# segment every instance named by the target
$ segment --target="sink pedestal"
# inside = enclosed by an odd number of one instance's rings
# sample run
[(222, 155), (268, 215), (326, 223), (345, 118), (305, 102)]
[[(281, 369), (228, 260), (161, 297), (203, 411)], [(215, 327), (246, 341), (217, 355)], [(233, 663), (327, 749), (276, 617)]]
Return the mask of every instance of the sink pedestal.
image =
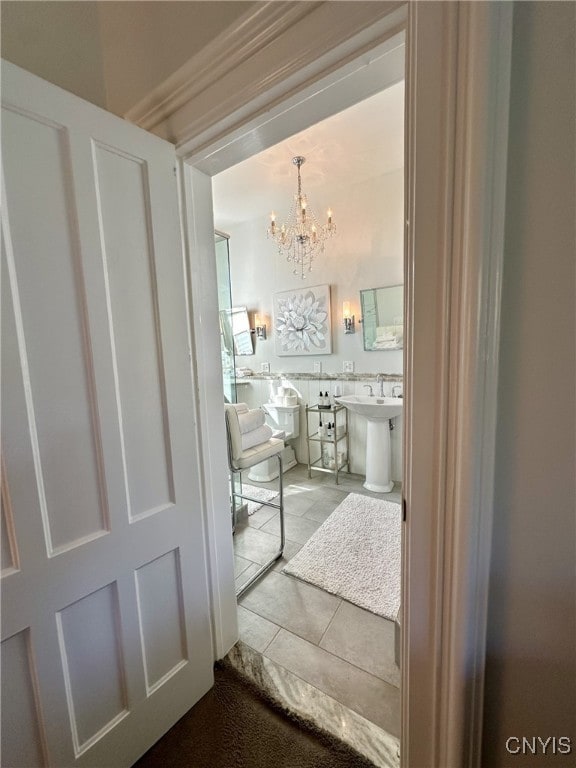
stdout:
[(390, 419), (401, 415), (404, 401), (399, 398), (349, 395), (339, 398), (339, 402), (353, 412), (363, 416), (367, 419), (366, 464), (366, 480), (363, 486), (368, 490), (379, 493), (387, 493), (393, 490), (393, 483), (391, 477), (390, 424)]
[(391, 461), (390, 438), (389, 419), (377, 420), (367, 419), (366, 465), (366, 479), (363, 485), (368, 490), (374, 492), (387, 493), (392, 491), (394, 484), (391, 480)]

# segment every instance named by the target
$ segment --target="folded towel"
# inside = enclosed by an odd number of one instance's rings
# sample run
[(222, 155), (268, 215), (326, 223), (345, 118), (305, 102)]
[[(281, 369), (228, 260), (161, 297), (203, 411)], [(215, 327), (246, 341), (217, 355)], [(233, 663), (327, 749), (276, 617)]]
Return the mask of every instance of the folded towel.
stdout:
[(248, 413), (249, 409), (246, 403), (238, 403), (236, 404), (232, 404), (238, 414), (243, 413)]
[(265, 421), (265, 415), (263, 410), (259, 409), (254, 409), (247, 412), (242, 412), (238, 413), (238, 417), (239, 427), (241, 434), (246, 434), (264, 425)]
[(245, 451), (255, 446), (268, 441), (273, 436), (273, 430), (268, 425), (264, 425), (241, 435), (241, 444), (242, 450)]

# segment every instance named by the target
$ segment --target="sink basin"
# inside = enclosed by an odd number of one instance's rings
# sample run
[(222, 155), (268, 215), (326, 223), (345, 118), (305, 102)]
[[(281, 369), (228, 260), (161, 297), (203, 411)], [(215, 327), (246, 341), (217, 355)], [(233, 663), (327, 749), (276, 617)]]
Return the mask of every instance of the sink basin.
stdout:
[(366, 479), (363, 486), (372, 492), (385, 493), (392, 491), (394, 483), (391, 479), (391, 464), (389, 420), (402, 414), (403, 402), (402, 398), (386, 397), (378, 397), (366, 395), (350, 395), (338, 398), (338, 402), (346, 407), (350, 411), (367, 419), (366, 451)]
[(388, 397), (379, 397), (364, 395), (351, 395), (338, 398), (338, 402), (342, 404), (350, 410), (361, 415), (373, 420), (389, 419), (397, 416), (402, 413), (403, 401), (401, 398)]

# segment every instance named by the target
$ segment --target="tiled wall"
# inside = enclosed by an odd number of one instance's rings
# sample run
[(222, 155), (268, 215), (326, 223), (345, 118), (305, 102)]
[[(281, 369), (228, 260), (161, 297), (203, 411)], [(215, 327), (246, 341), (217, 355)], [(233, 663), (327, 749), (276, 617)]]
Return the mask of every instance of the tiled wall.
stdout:
[[(277, 378), (254, 378), (241, 382), (238, 387), (238, 401), (247, 403), (250, 408), (258, 407), (270, 401), (278, 386), (292, 387), (297, 393), (300, 406), (300, 436), (293, 443), (298, 461), (307, 464), (308, 456), (306, 436), (306, 424), (305, 405), (317, 405), (319, 392), (328, 392), (331, 397), (337, 385), (342, 395), (368, 393), (367, 385), (371, 385), (375, 394), (380, 394), (380, 385), (375, 378), (366, 377), (351, 379), (303, 379), (288, 374)], [(353, 473), (365, 475), (366, 418), (348, 412), (349, 432), (349, 446), (350, 468)], [(399, 482), (402, 478), (402, 416), (394, 418), (394, 428), (391, 432), (392, 480)], [(386, 396), (392, 395), (392, 387), (401, 383), (401, 377), (390, 377), (383, 384), (383, 391)]]

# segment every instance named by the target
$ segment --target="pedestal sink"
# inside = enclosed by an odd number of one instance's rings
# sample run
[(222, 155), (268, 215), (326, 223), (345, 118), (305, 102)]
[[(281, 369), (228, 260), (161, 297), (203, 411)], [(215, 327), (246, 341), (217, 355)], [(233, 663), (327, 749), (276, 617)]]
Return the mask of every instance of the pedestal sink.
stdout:
[(339, 402), (352, 412), (365, 417), (367, 422), (366, 465), (366, 480), (363, 486), (370, 491), (385, 493), (389, 492), (394, 488), (391, 479), (391, 461), (389, 420), (402, 413), (403, 402), (402, 398), (349, 395), (338, 398)]

